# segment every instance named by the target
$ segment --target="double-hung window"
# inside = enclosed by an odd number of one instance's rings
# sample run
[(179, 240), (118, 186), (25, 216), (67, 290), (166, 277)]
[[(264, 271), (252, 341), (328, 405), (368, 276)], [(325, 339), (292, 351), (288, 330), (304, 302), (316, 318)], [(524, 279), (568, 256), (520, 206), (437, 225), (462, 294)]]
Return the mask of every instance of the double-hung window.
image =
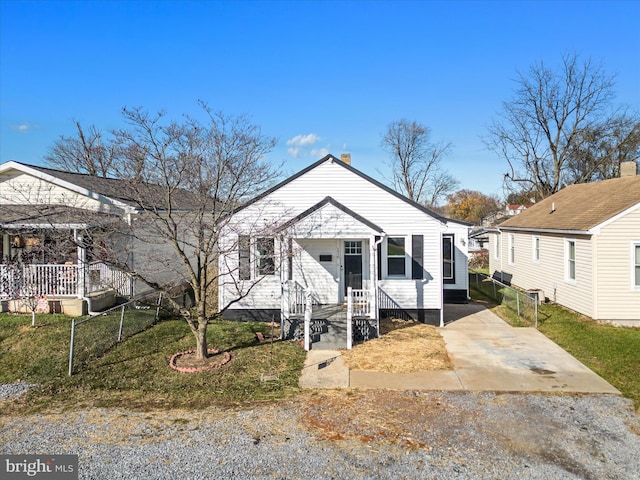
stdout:
[(633, 275), (632, 273), (633, 282), (632, 287), (635, 289), (640, 289), (640, 242), (632, 244), (632, 257)]
[(509, 234), (509, 263), (511, 264), (515, 263), (515, 234)]
[(443, 278), (445, 282), (449, 281), (450, 282), (454, 280), (454, 269), (455, 265), (454, 252), (454, 237), (450, 235), (444, 235), (443, 238)]
[(576, 280), (576, 244), (575, 240), (567, 240), (566, 247), (566, 278), (569, 280)]
[(389, 237), (387, 240), (387, 274), (390, 276), (406, 276), (406, 262), (405, 237)]
[[(274, 238), (268, 238), (266, 237), (258, 238), (252, 243), (250, 236), (241, 235), (238, 239), (238, 275), (240, 280), (250, 280), (252, 277), (252, 271), (255, 272), (255, 276), (268, 275), (273, 275), (275, 272), (275, 255), (274, 257), (275, 243)], [(252, 260), (254, 268), (252, 270)]]
[(540, 258), (540, 237), (534, 235), (533, 240), (533, 261), (535, 262), (539, 262)]
[(274, 238), (257, 238), (256, 243), (256, 255), (257, 275), (271, 275), (275, 273), (274, 251), (275, 247)]

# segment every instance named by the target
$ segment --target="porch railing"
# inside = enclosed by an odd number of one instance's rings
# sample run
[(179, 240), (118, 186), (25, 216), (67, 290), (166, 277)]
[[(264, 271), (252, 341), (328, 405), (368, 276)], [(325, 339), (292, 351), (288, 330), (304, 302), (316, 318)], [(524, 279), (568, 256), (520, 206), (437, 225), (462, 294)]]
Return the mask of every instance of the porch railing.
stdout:
[[(0, 264), (0, 298), (19, 298), (27, 296), (68, 297), (77, 297), (80, 293), (80, 284), (81, 279), (78, 264), (27, 264), (15, 263), (13, 264)], [(85, 294), (105, 288), (115, 288), (120, 296), (130, 297), (133, 293), (133, 282), (130, 276), (123, 272), (112, 269), (102, 263), (93, 263), (88, 265), (88, 275), (85, 279), (86, 283)]]
[(297, 282), (293, 280), (284, 282), (282, 296), (282, 311), (285, 318), (289, 318), (292, 316), (303, 316), (305, 312), (306, 298), (305, 288)]
[(78, 296), (78, 266), (74, 264), (69, 265), (49, 264), (1, 264), (0, 269), (0, 297), (7, 298), (19, 298), (26, 295), (33, 296), (47, 295), (52, 297), (59, 296)]
[(127, 297), (133, 297), (133, 279), (128, 273), (114, 269), (101, 262), (95, 262), (88, 265), (87, 293), (105, 288), (114, 288), (120, 296)]
[[(358, 289), (353, 289), (349, 286), (347, 289), (347, 349), (351, 349), (353, 345), (353, 333), (354, 323), (359, 323), (355, 326), (367, 334), (362, 335), (368, 338), (368, 333), (370, 325), (369, 322), (372, 317), (373, 305), (372, 299), (373, 297), (370, 290)], [(379, 332), (379, 325), (377, 325), (375, 330)]]

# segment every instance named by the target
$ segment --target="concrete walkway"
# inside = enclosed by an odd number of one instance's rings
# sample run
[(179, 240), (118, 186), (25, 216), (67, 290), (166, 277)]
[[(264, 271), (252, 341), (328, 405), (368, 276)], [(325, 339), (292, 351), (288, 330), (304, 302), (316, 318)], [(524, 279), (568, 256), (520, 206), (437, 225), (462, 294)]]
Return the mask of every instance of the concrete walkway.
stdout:
[(345, 366), (339, 350), (311, 350), (308, 354), (300, 380), (300, 386), (304, 388), (384, 388), (402, 390), (467, 391), (607, 393), (616, 394), (620, 392), (534, 328), (512, 328), (489, 310), (478, 304), (445, 305), (445, 327), (439, 330), (445, 341), (448, 352), (454, 367), (454, 371), (430, 371), (411, 373), (396, 373), (361, 371), (351, 371)]

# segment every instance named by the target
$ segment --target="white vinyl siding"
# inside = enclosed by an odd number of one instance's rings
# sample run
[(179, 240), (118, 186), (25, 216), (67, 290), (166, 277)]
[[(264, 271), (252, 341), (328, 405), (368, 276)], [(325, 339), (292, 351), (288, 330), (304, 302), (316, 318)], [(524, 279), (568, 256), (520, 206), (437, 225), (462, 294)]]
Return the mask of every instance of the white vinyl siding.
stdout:
[(506, 263), (502, 265), (502, 272), (511, 275), (511, 284), (525, 290), (534, 289), (542, 290), (542, 296), (588, 316), (592, 316), (593, 306), (593, 255), (591, 241), (588, 235), (577, 236), (572, 239), (575, 243), (576, 260), (575, 264), (576, 280), (571, 282), (566, 280), (566, 244), (568, 239), (564, 236), (539, 233), (534, 235), (540, 237), (540, 261), (534, 263), (530, 250), (534, 234), (522, 232), (507, 232), (515, 235), (516, 256), (517, 262), (512, 265)]

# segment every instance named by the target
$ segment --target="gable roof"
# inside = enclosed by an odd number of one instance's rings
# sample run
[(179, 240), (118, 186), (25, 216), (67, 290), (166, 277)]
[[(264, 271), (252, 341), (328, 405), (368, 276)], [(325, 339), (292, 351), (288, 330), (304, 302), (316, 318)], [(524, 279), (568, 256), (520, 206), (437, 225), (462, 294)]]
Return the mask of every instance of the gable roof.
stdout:
[(331, 205), (355, 219), (372, 230), (383, 234), (383, 229), (375, 224), (364, 218), (331, 197), (327, 196), (321, 201), (289, 220), (278, 228), (278, 231), (282, 231), (299, 222), (313, 213), (319, 210), (326, 205)]
[(522, 212), (499, 225), (499, 229), (538, 229), (582, 231), (586, 232), (628, 209), (640, 204), (640, 176), (630, 176), (596, 182), (570, 185), (528, 208)]
[[(121, 179), (100, 177), (87, 174), (70, 172), (12, 161), (0, 165), (1, 170), (16, 169), (28, 174), (37, 175), (45, 180), (56, 183), (79, 193), (122, 207), (140, 208), (141, 200), (146, 208), (164, 208), (163, 201), (166, 196), (166, 187)], [(182, 189), (177, 189), (172, 192), (173, 207), (183, 209), (199, 208), (202, 202), (199, 196)]]
[(349, 164), (342, 161), (333, 155), (329, 154), (295, 174), (255, 197), (233, 211), (235, 213), (262, 199), (270, 194), (309, 172), (325, 162), (330, 161), (342, 167), (355, 174), (415, 208), (439, 221), (443, 223), (452, 222), (471, 226), (472, 224), (464, 221), (449, 219), (438, 214), (430, 210), (416, 202), (411, 200), (387, 186), (360, 171)]

